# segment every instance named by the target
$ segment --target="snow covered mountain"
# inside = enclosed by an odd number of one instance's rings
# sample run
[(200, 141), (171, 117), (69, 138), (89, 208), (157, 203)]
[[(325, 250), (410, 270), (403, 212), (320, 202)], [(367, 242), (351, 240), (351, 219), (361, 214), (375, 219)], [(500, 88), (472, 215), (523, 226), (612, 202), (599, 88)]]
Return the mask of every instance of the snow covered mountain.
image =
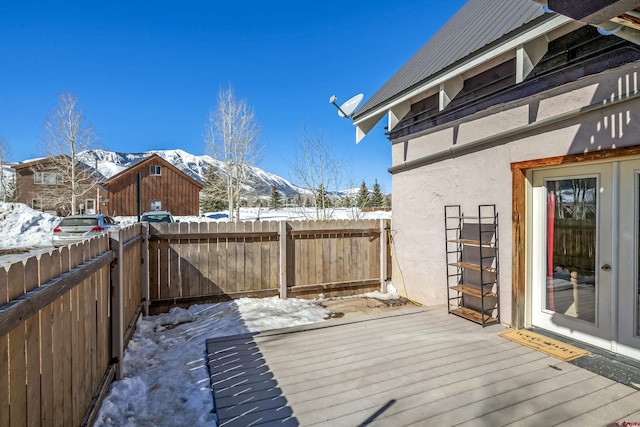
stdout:
[[(201, 182), (206, 171), (211, 165), (224, 176), (227, 174), (226, 165), (207, 155), (196, 156), (179, 149), (174, 150), (154, 150), (141, 153), (120, 153), (103, 150), (89, 150), (80, 154), (81, 161), (96, 169), (107, 178), (112, 176), (153, 154), (157, 154), (161, 157), (193, 178)], [(309, 194), (308, 190), (294, 185), (281, 177), (256, 167), (251, 167), (244, 190), (257, 196), (270, 196), (274, 184), (280, 193), (285, 196), (290, 197), (296, 194)]]

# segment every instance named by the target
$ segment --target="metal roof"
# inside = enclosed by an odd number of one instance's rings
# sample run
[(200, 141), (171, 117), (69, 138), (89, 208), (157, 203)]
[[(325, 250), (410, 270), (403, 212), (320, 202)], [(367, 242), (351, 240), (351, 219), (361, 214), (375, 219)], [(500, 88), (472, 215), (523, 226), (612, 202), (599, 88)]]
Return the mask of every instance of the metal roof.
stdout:
[(541, 5), (531, 0), (469, 0), (452, 18), (355, 113), (354, 117), (362, 116), (386, 102), (416, 86), (453, 64), (544, 14)]

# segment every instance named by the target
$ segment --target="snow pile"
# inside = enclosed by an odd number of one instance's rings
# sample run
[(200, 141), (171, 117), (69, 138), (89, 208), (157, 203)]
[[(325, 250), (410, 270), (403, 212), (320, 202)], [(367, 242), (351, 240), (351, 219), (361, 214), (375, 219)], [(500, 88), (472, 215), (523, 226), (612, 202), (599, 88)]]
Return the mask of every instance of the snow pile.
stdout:
[(188, 309), (174, 308), (168, 313), (140, 319), (133, 339), (129, 344), (124, 357), (124, 379), (113, 383), (101, 407), (95, 426), (137, 426), (141, 425), (192, 426), (216, 426), (207, 365), (205, 340), (209, 338), (260, 331), (323, 321), (330, 314), (325, 309), (307, 300), (292, 299), (284, 300), (273, 297), (261, 299), (244, 298), (224, 303), (192, 306)]
[(0, 203), (0, 248), (34, 247), (51, 246), (51, 234), (53, 229), (60, 220), (57, 216), (34, 210), (24, 204), (18, 203)]

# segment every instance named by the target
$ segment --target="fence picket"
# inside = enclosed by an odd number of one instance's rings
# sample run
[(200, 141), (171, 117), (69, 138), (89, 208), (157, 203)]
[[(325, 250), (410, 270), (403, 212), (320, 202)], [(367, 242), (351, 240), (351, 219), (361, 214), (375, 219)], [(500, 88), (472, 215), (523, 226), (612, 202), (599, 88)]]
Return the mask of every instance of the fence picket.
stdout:
[[(330, 271), (329, 282), (335, 282), (339, 281), (338, 272), (338, 241), (342, 239), (342, 235), (335, 233), (337, 234), (328, 234), (328, 237), (330, 249), (330, 256), (329, 260), (330, 264)], [(339, 229), (339, 222), (336, 220), (331, 220), (326, 224), (328, 228), (332, 228)]]
[[(22, 324), (9, 333), (9, 357), (11, 368), (9, 373), (10, 395), (10, 417), (12, 426), (27, 426), (27, 398), (26, 371), (27, 367), (25, 357), (26, 348), (25, 337), (25, 324)], [(10, 266), (8, 273), (8, 296), (10, 302), (24, 293), (24, 268), (22, 263), (18, 263)]]
[[(236, 251), (235, 259), (236, 267), (236, 287), (237, 291), (242, 292), (249, 290), (245, 281), (246, 277), (245, 273), (246, 257), (246, 250), (247, 246), (245, 237), (234, 239)], [(246, 226), (251, 223), (247, 222), (236, 222), (236, 232), (241, 233), (246, 232)]]
[[(279, 289), (279, 262), (280, 258), (279, 247), (279, 242), (277, 237), (269, 237), (269, 274), (268, 289)], [(271, 221), (269, 224), (269, 231), (278, 233), (279, 222), (275, 221)]]
[[(27, 401), (27, 424), (32, 426), (40, 424), (41, 414), (41, 399), (40, 364), (40, 312), (25, 319), (26, 361)], [(30, 257), (25, 261), (24, 271), (25, 291), (30, 291), (38, 287), (39, 283), (38, 278), (38, 260), (34, 257)]]
[[(257, 287), (254, 277), (259, 277), (259, 269), (261, 265), (260, 263), (259, 250), (257, 252), (255, 247), (260, 245), (259, 237), (245, 238), (246, 253), (245, 254), (245, 288), (251, 290), (256, 290), (260, 289), (259, 282)], [(245, 231), (251, 232), (256, 231), (258, 221), (253, 221), (245, 224)]]
[[(217, 238), (217, 256), (218, 274), (219, 286), (221, 290), (231, 289), (228, 278), (228, 274), (227, 261), (228, 243), (226, 238)], [(228, 226), (232, 225), (232, 223), (220, 222), (218, 225), (218, 233), (226, 233), (228, 230)]]
[[(222, 291), (219, 285), (218, 270), (219, 272), (218, 263), (218, 258), (219, 258), (217, 246), (217, 239), (213, 238), (207, 240), (208, 244), (208, 248), (207, 250), (209, 263), (208, 264), (208, 271), (209, 295), (217, 295)], [(208, 233), (216, 233), (218, 230), (218, 222), (212, 222), (210, 223), (201, 223), (206, 225)]]
[[(149, 296), (150, 300), (161, 299), (160, 284), (160, 276), (159, 272), (160, 264), (160, 259), (159, 255), (160, 247), (162, 241), (154, 240), (149, 239), (149, 252), (148, 256), (149, 274), (149, 288), (150, 294)], [(149, 225), (149, 237), (157, 230), (153, 226)]]
[[(0, 425), (5, 426), (10, 426), (9, 378), (9, 345), (8, 334), (0, 335)], [(0, 306), (6, 304), (8, 301), (8, 281), (7, 272), (4, 267), (0, 267)]]

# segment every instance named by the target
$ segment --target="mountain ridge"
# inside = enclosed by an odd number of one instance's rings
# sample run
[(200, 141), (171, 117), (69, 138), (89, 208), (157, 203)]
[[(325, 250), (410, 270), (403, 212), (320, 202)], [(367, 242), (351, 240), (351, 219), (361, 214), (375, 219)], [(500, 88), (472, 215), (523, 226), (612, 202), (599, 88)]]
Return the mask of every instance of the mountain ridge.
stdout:
[[(211, 165), (216, 171), (223, 176), (227, 176), (227, 169), (225, 164), (207, 155), (194, 155), (181, 149), (165, 150), (152, 150), (135, 153), (125, 153), (96, 149), (85, 151), (79, 154), (80, 160), (87, 165), (94, 168), (107, 179), (111, 177), (149, 156), (156, 154), (202, 184), (204, 175)], [(270, 173), (253, 165), (248, 171), (247, 179), (244, 185), (244, 191), (257, 196), (270, 196), (274, 184), (282, 195), (289, 197), (299, 194), (310, 194), (309, 190), (296, 186), (280, 176)]]

